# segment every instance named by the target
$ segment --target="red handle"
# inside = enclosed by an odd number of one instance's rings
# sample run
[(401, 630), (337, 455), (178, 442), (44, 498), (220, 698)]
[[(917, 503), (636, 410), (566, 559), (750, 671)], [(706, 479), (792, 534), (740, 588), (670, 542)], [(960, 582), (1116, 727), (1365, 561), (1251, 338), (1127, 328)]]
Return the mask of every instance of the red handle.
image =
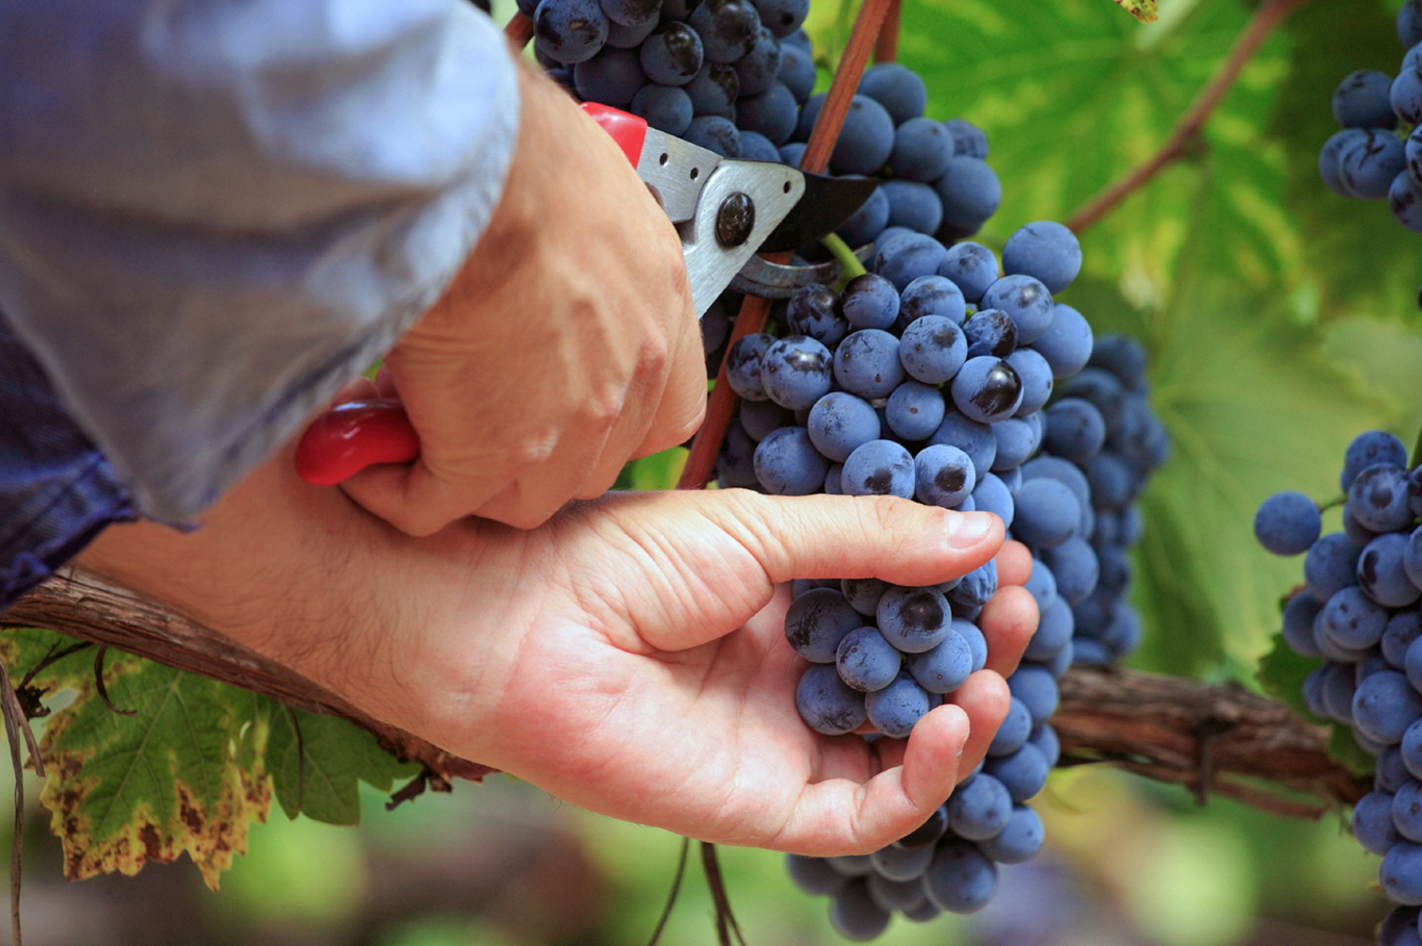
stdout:
[[(316, 418), (302, 435), (296, 449), (295, 462), (298, 475), (309, 484), (325, 486), (339, 484), (369, 466), (382, 463), (410, 463), (420, 455), (419, 439), (398, 400), (365, 400), (343, 404)], [(581, 108), (610, 135), (635, 167), (639, 162), (648, 126), (643, 118), (598, 103), (586, 102)]]
[(295, 470), (303, 480), (314, 485), (328, 486), (340, 483), (371, 465), (385, 463), (410, 463), (420, 455), (420, 443), (400, 401), (378, 399), (351, 402), (337, 407), (317, 417), (308, 427), (297, 444), (295, 455)]

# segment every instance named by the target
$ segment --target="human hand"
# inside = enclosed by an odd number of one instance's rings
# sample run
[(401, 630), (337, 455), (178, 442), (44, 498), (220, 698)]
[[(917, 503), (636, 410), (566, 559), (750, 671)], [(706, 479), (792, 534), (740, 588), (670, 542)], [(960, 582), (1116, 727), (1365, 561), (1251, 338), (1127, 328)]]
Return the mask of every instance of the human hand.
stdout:
[[(581, 807), (707, 840), (820, 855), (869, 852), (918, 827), (980, 758), (1007, 709), (1006, 675), (1014, 668), (1037, 620), (1032, 597), (1019, 586), (1031, 569), (1025, 548), (1002, 540), (1001, 521), (982, 513), (965, 515), (885, 497), (767, 497), (741, 490), (611, 495), (574, 506), (530, 533), (471, 518), (427, 539), (411, 539), (351, 505), (340, 493), (301, 484), (285, 454), (258, 470), (214, 508), (206, 527), (185, 535), (147, 523), (109, 527), (85, 554), (83, 563), (153, 596), (324, 684), (371, 714), (465, 757), (499, 767)], [(819, 736), (798, 719), (793, 691), (804, 664), (783, 640), (783, 617), (789, 594), (775, 584), (802, 575), (870, 576), (905, 584), (933, 584), (977, 567), (996, 552), (1002, 587), (979, 619), (989, 643), (989, 665), (920, 721), (907, 742)]]
[(498, 210), (446, 295), (405, 334), (387, 357), (390, 380), (420, 438), (421, 455), (412, 465), (371, 467), (342, 485), (359, 504), (412, 536), (429, 534), (470, 513), (525, 529), (539, 525), (571, 498), (593, 498), (610, 488), (625, 462), (684, 442), (700, 424), (706, 397), (704, 358), (679, 237), (618, 146), (553, 83), (521, 67), (521, 122), (517, 147)]

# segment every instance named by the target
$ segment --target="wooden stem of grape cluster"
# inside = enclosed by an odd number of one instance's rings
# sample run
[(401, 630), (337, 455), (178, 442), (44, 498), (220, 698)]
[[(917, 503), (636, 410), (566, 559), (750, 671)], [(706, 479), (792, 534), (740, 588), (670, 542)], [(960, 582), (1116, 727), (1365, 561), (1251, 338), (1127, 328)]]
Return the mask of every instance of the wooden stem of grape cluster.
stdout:
[[(800, 170), (820, 175), (826, 172), (833, 149), (866, 65), (884, 26), (890, 9), (899, 0), (864, 0), (801, 160)], [(740, 338), (763, 331), (769, 312), (770, 300), (753, 296), (745, 296), (709, 398), (706, 418), (693, 440), (688, 459), (678, 484), (679, 489), (702, 489), (709, 482), (736, 403), (736, 396), (727, 383), (727, 362), (730, 350)], [(783, 264), (789, 262), (791, 253), (765, 254), (768, 261)]]
[(1145, 162), (1127, 172), (1072, 214), (1065, 223), (1068, 228), (1079, 234), (1109, 212), (1168, 165), (1186, 154), (1197, 139), (1205, 122), (1233, 85), (1241, 71), (1276, 26), (1295, 8), (1306, 0), (1266, 0), (1256, 10), (1245, 30), (1239, 37), (1218, 70), (1181, 117), (1157, 152)]
[(520, 12), (516, 11), (506, 25), (504, 31), (505, 37), (515, 50), (522, 50), (533, 37), (534, 27), (532, 19)]
[[(495, 770), (451, 754), (410, 733), (375, 719), (345, 700), (303, 676), (163, 606), (82, 569), (68, 568), (16, 601), (0, 619), (0, 628), (38, 627), (109, 647), (276, 699), (288, 707), (343, 718), (372, 733), (384, 749), (402, 760), (415, 760), (443, 778), (481, 779)], [(21, 673), (31, 668), (13, 668)]]
[[(1280, 705), (1234, 685), (1216, 685), (1125, 670), (1076, 667), (1061, 680), (1061, 704), (1053, 723), (1062, 738), (1064, 764), (1105, 763), (1154, 779), (1232, 797), (1256, 807), (1289, 816), (1312, 817), (1360, 798), (1371, 787), (1327, 755), (1327, 733)], [(494, 770), (457, 757), (412, 734), (373, 719), (336, 694), (178, 614), (80, 569), (67, 569), (15, 603), (0, 622), (0, 628), (39, 627), (117, 649), (277, 699), (288, 706), (344, 718), (371, 732), (384, 747), (401, 758), (417, 760), (442, 777), (477, 780)]]

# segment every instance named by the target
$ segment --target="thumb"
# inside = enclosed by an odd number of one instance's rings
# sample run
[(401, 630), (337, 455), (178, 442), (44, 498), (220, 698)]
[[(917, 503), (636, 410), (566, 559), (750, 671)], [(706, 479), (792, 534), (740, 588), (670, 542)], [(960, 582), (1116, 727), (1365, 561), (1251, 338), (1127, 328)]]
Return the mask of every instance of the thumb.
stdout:
[(770, 601), (776, 584), (796, 578), (877, 578), (894, 584), (914, 586), (937, 584), (960, 576), (986, 563), (1004, 543), (1002, 520), (990, 513), (961, 513), (893, 497), (810, 496), (800, 497), (767, 496), (743, 489), (609, 495), (620, 529), (638, 550), (656, 549), (660, 573), (658, 614), (666, 615), (668, 603), (676, 600), (681, 620), (640, 623), (643, 639), (660, 649), (679, 650), (717, 638), (744, 623)]

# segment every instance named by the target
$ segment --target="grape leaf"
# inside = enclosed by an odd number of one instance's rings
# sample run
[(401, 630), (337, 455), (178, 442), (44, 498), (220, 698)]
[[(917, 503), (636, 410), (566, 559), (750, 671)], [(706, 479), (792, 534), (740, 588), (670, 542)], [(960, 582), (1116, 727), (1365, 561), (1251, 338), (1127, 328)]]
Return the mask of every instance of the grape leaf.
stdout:
[(1329, 725), (1331, 721), (1315, 716), (1308, 708), (1302, 696), (1304, 679), (1324, 663), (1321, 659), (1302, 656), (1294, 652), (1284, 641), (1282, 634), (1274, 636), (1272, 649), (1261, 658), (1256, 677), (1265, 693), (1275, 700), (1307, 719), (1319, 725)]
[(1155, 0), (1114, 0), (1118, 4), (1138, 20), (1144, 23), (1155, 22), (1158, 18), (1157, 4)]
[(272, 789), (261, 764), (268, 728), (256, 695), (132, 656), (111, 653), (106, 674), (110, 699), (133, 716), (118, 715), (95, 696), (92, 676), (77, 685), (78, 698), (49, 718), (40, 747), (51, 773), (40, 801), (52, 812), (51, 828), (63, 841), (66, 877), (76, 880), (112, 870), (132, 875), (150, 861), (170, 862), (186, 851), (210, 888), (216, 889), (220, 872), (230, 866), (233, 854), (245, 852), (248, 822), (265, 819)]
[(380, 748), (371, 734), (342, 719), (293, 710), (264, 698), (270, 717), (270, 732), (266, 748), (265, 769), (271, 774), (277, 799), (284, 813), (291, 819), (302, 813), (316, 821), (339, 825), (356, 825), (360, 818), (359, 781), (363, 780), (382, 791), (389, 791), (395, 778), (412, 777), (420, 771), (418, 763), (402, 763)]

